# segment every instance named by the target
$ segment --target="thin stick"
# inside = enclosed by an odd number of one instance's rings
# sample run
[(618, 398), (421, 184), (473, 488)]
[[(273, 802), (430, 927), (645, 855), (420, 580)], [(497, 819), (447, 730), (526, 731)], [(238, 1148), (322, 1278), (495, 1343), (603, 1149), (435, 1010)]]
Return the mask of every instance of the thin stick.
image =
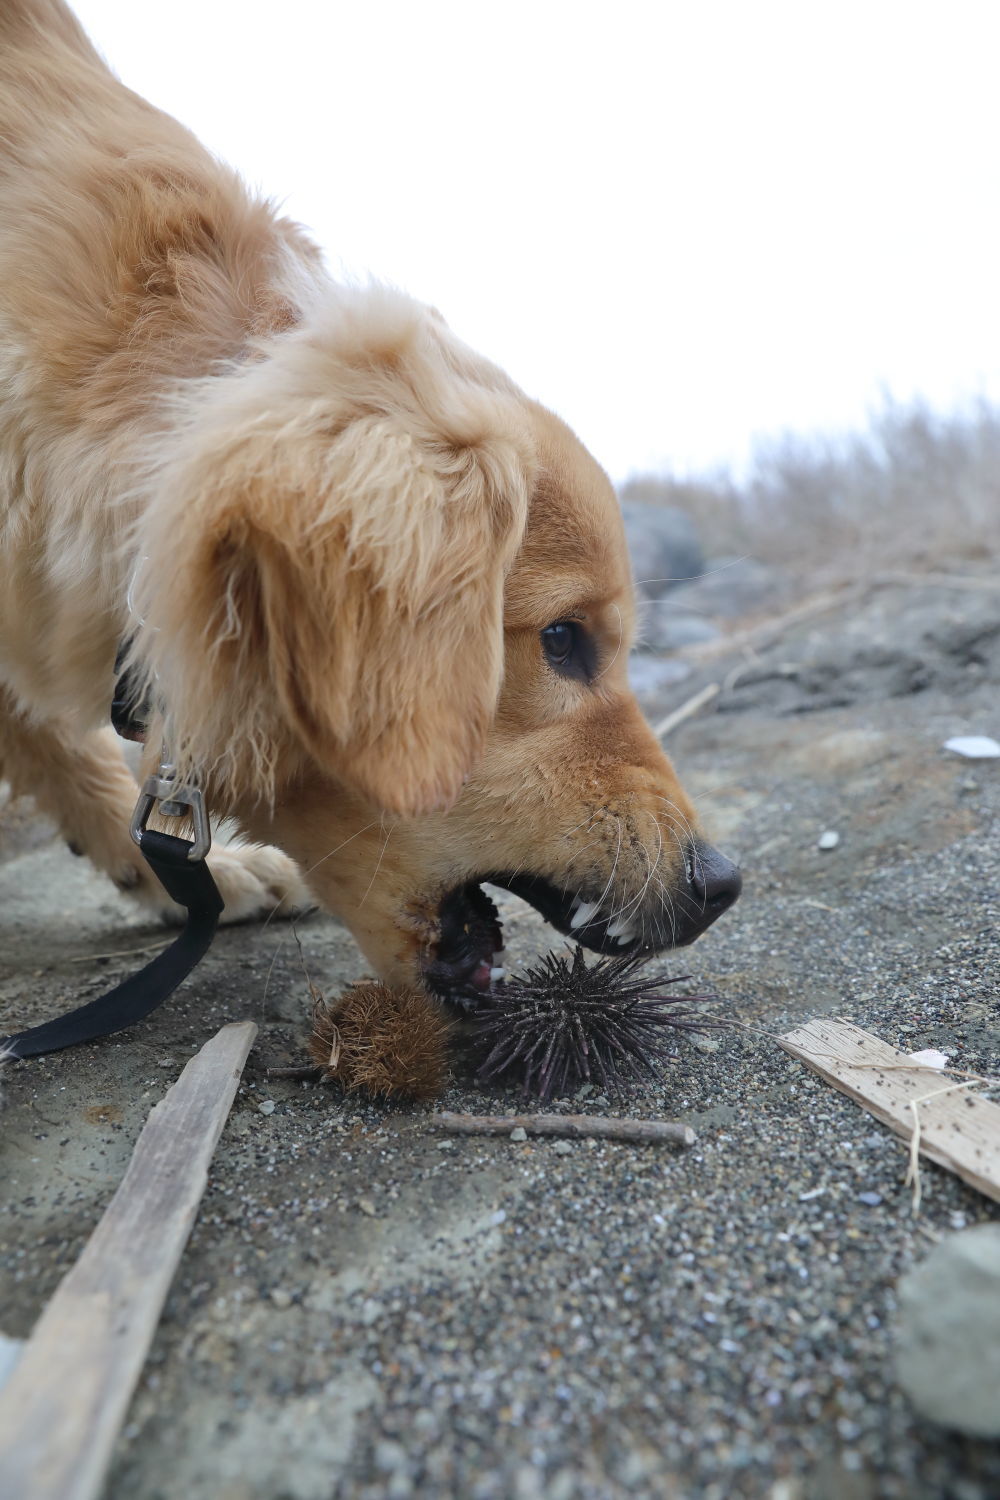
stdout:
[(927, 586), (977, 591), (982, 590), (997, 590), (1000, 586), (1000, 579), (994, 577), (932, 573), (928, 574), (899, 571), (891, 571), (876, 576), (872, 581), (879, 586), (895, 585), (908, 586)]
[(694, 1144), (697, 1138), (692, 1128), (679, 1122), (668, 1122), (634, 1118), (621, 1118), (586, 1115), (553, 1115), (533, 1114), (517, 1116), (478, 1116), (442, 1112), (432, 1116), (430, 1121), (451, 1134), (470, 1135), (509, 1135), (511, 1130), (519, 1128), (530, 1134), (579, 1139), (590, 1137), (631, 1142), (686, 1146)]
[(756, 625), (719, 640), (691, 645), (684, 650), (684, 655), (692, 660), (709, 661), (748, 646), (758, 649), (778, 639), (789, 628), (835, 608), (857, 597), (858, 586), (851, 584), (808, 598), (783, 613), (760, 622)]
[(44, 1309), (0, 1397), (0, 1495), (45, 1500), (96, 1500), (124, 1417), (206, 1185), (209, 1163), (226, 1119), (257, 1027), (249, 1021), (223, 1027), (188, 1063), (177, 1082), (150, 1112), (119, 1188), (78, 1259)]
[(172, 938), (144, 947), (93, 954), (86, 954), (67, 957), (64, 962), (72, 964), (85, 963), (91, 963), (126, 956), (138, 956), (161, 951), (170, 945), (175, 940)]
[(721, 684), (711, 683), (694, 695), (676, 710), (666, 716), (652, 729), (657, 739), (661, 739), (681, 724), (694, 716), (721, 692)]

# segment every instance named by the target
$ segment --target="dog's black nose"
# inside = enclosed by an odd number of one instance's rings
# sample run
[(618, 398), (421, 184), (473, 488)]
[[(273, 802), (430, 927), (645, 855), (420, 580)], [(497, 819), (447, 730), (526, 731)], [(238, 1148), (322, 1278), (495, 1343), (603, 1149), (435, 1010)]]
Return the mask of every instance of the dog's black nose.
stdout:
[(742, 876), (735, 864), (714, 847), (701, 841), (696, 841), (689, 846), (686, 862), (686, 887), (677, 902), (675, 946), (682, 946), (692, 942), (700, 935), (737, 900), (742, 888)]

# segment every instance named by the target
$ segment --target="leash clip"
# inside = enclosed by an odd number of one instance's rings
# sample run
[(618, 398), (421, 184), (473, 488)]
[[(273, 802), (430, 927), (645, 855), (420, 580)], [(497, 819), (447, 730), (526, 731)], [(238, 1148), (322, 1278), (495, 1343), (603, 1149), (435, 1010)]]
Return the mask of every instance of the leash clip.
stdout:
[(176, 781), (176, 768), (169, 762), (163, 761), (157, 774), (149, 776), (143, 785), (130, 821), (130, 836), (141, 849), (143, 834), (154, 806), (158, 801), (160, 815), (166, 817), (181, 817), (189, 814), (193, 824), (194, 838), (187, 855), (190, 862), (203, 860), (211, 848), (211, 830), (202, 792), (195, 784)]

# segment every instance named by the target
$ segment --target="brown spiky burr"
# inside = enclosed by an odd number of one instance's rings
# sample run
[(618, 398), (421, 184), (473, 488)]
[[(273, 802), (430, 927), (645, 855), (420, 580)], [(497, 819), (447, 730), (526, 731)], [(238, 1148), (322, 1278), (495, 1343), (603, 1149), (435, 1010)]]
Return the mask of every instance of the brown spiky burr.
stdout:
[(450, 1028), (437, 1003), (424, 993), (413, 989), (391, 989), (375, 981), (362, 981), (349, 987), (340, 997), (330, 1002), (314, 989), (313, 1031), (308, 1046), (312, 1057), (326, 1078), (338, 1081), (346, 1091), (363, 1091), (377, 1098), (404, 1098), (416, 1100), (433, 1098), (441, 1092), (447, 1072), (447, 1039)]

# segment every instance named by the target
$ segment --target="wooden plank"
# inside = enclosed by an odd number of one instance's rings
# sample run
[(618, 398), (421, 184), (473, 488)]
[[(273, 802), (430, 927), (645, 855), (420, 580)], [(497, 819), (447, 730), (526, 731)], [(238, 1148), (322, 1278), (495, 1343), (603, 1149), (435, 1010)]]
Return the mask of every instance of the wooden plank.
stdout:
[(847, 1021), (821, 1017), (779, 1038), (781, 1046), (861, 1105), (899, 1135), (912, 1142), (915, 1123), (914, 1104), (919, 1118), (919, 1152), (950, 1170), (986, 1196), (1000, 1202), (1000, 1106), (973, 1093), (974, 1081), (966, 1088), (956, 1087), (964, 1081), (913, 1063), (907, 1055)]
[(257, 1029), (251, 1021), (223, 1027), (186, 1066), (177, 1082), (151, 1111), (119, 1188), (76, 1262), (45, 1307), (0, 1395), (0, 1495), (34, 1500), (92, 1500), (99, 1494), (117, 1435), (148, 1350), (168, 1290), (206, 1186), (208, 1169)]

